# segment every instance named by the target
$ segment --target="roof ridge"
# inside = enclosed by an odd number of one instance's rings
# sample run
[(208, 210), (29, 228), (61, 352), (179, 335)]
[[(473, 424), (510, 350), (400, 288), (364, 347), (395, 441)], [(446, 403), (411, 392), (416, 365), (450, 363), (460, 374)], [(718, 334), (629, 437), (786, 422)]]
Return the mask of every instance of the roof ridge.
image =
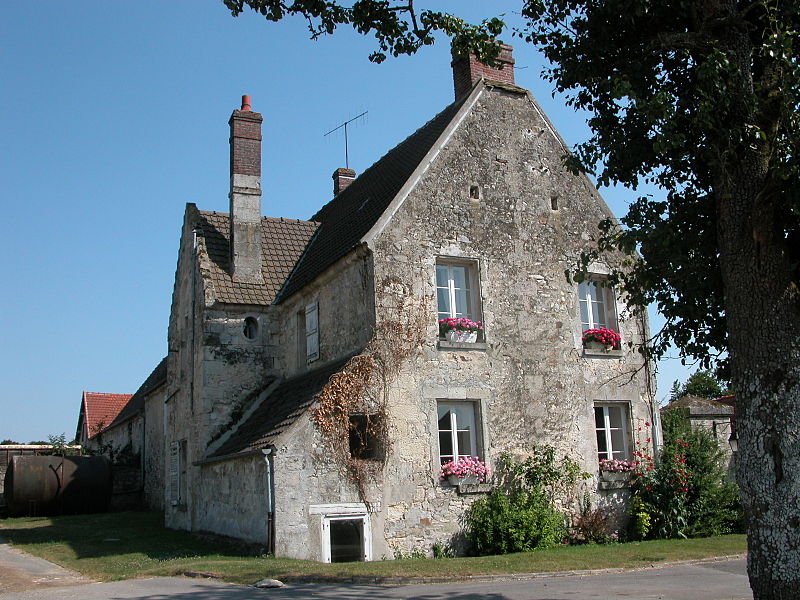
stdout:
[(275, 303), (279, 303), (305, 287), (327, 269), (361, 243), (363, 237), (381, 217), (447, 128), (463, 107), (469, 97), (463, 97), (451, 103), (393, 147), (362, 173), (345, 189), (320, 208), (310, 219), (320, 225), (276, 296)]

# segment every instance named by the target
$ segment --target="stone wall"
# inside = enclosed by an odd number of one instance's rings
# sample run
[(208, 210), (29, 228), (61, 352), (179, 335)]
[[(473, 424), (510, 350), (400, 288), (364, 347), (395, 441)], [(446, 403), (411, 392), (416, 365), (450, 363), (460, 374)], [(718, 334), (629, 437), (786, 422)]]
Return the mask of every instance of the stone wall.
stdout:
[[(280, 340), (278, 348), (280, 355), (278, 367), (284, 375), (291, 376), (295, 374), (361, 350), (368, 340), (374, 326), (374, 310), (373, 267), (371, 255), (362, 247), (353, 252), (328, 270), (314, 282), (278, 306), (273, 325), (273, 336)], [(319, 327), (319, 359), (309, 364), (306, 360), (304, 317), (305, 306), (317, 302)]]
[(238, 459), (207, 464), (200, 467), (199, 474), (200, 483), (195, 492), (202, 497), (203, 510), (198, 512), (193, 529), (212, 532), (262, 544), (267, 542), (266, 528), (267, 518), (267, 471), (264, 456), (256, 455)]
[(164, 403), (166, 396), (166, 385), (161, 385), (145, 398), (145, 416), (144, 421), (146, 446), (143, 453), (144, 471), (144, 503), (150, 510), (164, 511), (165, 481), (165, 470)]

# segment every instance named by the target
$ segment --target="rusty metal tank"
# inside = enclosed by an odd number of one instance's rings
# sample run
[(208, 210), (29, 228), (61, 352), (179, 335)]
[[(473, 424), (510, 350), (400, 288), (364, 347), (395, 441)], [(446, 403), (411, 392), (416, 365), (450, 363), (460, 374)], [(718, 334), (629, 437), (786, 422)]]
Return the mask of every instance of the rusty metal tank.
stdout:
[(107, 512), (112, 491), (111, 464), (106, 458), (97, 456), (14, 456), (8, 466), (4, 482), (4, 494), (9, 516), (31, 516)]

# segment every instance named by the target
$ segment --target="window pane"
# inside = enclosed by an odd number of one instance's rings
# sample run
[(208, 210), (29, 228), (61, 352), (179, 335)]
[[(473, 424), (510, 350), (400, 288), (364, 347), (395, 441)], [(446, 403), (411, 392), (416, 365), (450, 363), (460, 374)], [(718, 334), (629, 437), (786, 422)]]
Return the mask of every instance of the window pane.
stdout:
[(459, 266), (451, 266), (450, 269), (451, 275), (453, 280), (453, 284), (456, 289), (463, 289), (467, 288), (467, 284), (465, 267)]
[(595, 426), (599, 429), (604, 428), (605, 425), (604, 420), (604, 412), (602, 407), (595, 407), (594, 411), (595, 413)]
[(586, 301), (582, 299), (583, 300), (579, 300), (581, 321), (584, 329), (590, 328), (590, 324), (588, 310), (588, 305)]
[(472, 438), (470, 430), (460, 430), (457, 432), (458, 452), (459, 456), (463, 456), (472, 455)]
[(620, 430), (611, 430), (611, 437), (612, 449), (615, 454), (622, 454), (624, 451), (623, 432)]
[(611, 428), (618, 429), (622, 428), (622, 407), (614, 407), (612, 406), (607, 408), (609, 415), (609, 420)]
[(600, 458), (604, 458), (607, 454), (606, 439), (605, 433), (603, 430), (599, 430), (596, 432), (597, 440), (598, 451), (600, 455)]
[(469, 317), (471, 313), (470, 314), (469, 299), (469, 292), (466, 290), (456, 290), (455, 294), (456, 300), (456, 316), (461, 317)]
[(440, 430), (451, 430), (451, 424), (450, 411), (448, 407), (439, 406), (439, 417), (438, 426)]
[(593, 317), (595, 322), (594, 325), (596, 327), (607, 327), (608, 323), (606, 319), (606, 313), (604, 305), (602, 302), (593, 303)]
[(446, 266), (442, 266), (436, 265), (436, 283), (437, 287), (448, 288), (448, 269)]
[(360, 518), (359, 520), (335, 520), (330, 522), (330, 538), (331, 562), (341, 562), (360, 561), (364, 559), (363, 554), (363, 522)]
[(474, 430), (475, 424), (475, 415), (473, 402), (462, 402), (450, 406), (450, 408), (456, 415), (457, 430), (466, 429)]
[(446, 455), (449, 457), (453, 455), (452, 440), (450, 432), (444, 432), (440, 431), (439, 436), (439, 444), (440, 456), (444, 459)]
[(449, 294), (447, 288), (437, 288), (437, 299), (438, 311), (440, 314), (440, 318), (445, 318), (450, 316), (451, 314), (449, 303)]

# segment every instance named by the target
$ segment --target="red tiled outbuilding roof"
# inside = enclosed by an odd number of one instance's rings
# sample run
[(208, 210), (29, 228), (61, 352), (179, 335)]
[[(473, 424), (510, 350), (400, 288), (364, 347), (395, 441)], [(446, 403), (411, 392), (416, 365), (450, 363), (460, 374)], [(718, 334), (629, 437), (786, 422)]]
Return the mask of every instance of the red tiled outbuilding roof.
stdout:
[(82, 411), (88, 431), (88, 439), (92, 439), (103, 429), (112, 423), (131, 398), (133, 394), (123, 394), (88, 392), (84, 390), (82, 401)]

